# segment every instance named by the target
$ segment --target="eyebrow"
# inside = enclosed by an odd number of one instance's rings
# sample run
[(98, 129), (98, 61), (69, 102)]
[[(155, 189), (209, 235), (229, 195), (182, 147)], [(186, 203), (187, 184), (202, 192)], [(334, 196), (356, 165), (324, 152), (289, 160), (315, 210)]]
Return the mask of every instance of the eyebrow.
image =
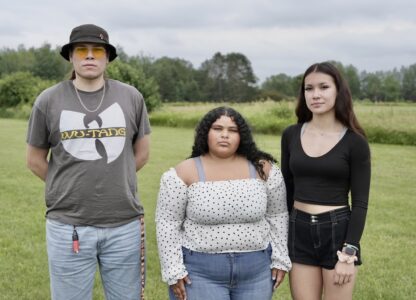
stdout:
[[(330, 82), (321, 82), (316, 85), (330, 84)], [(314, 84), (305, 83), (305, 86), (313, 86)]]
[(229, 127), (218, 124), (213, 123), (211, 126), (211, 127), (215, 127), (228, 128), (238, 129), (238, 126), (237, 125), (227, 126)]

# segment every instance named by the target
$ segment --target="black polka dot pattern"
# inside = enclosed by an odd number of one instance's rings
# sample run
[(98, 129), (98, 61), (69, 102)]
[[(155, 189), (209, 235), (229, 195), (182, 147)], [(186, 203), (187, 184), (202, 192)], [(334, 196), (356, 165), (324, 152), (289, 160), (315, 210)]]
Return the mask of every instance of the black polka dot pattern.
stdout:
[(173, 168), (163, 174), (161, 181), (156, 212), (156, 220), (158, 247), (162, 272), (162, 279), (170, 285), (187, 274), (182, 257), (182, 246), (197, 251), (211, 253), (244, 252), (263, 250), (270, 244), (272, 245), (272, 267), (287, 271), (291, 268), (287, 247), (288, 223), (288, 215), (286, 201), (286, 191), (281, 171), (274, 165), (266, 182), (259, 179), (247, 179), (218, 181), (196, 182), (188, 187), (177, 175)]

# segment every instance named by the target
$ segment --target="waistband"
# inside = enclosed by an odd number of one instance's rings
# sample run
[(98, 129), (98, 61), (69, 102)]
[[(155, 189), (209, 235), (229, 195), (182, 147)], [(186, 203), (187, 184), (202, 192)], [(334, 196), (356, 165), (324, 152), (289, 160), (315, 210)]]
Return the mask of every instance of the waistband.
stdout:
[(336, 209), (326, 212), (318, 214), (310, 214), (301, 210), (299, 210), (295, 208), (293, 208), (290, 214), (290, 220), (298, 220), (312, 223), (316, 223), (335, 222), (338, 220), (345, 219), (343, 218), (349, 217), (350, 213), (350, 208), (347, 206), (340, 208)]
[(250, 251), (228, 252), (220, 252), (216, 253), (195, 251), (190, 249), (183, 246), (182, 247), (183, 254), (184, 253), (192, 255), (194, 254), (210, 256), (214, 255), (221, 256), (233, 256), (246, 255), (253, 254), (261, 252), (272, 251), (272, 247), (270, 243), (269, 243), (267, 247), (267, 248), (259, 250)]

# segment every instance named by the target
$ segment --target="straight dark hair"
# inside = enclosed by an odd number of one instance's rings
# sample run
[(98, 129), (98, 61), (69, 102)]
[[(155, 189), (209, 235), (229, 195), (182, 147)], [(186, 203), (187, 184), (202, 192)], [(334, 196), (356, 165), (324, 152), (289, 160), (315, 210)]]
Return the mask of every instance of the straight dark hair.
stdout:
[(337, 89), (337, 96), (335, 102), (335, 118), (345, 126), (361, 136), (366, 138), (365, 132), (359, 123), (353, 109), (353, 105), (351, 93), (348, 84), (339, 71), (334, 65), (328, 62), (323, 62), (321, 63), (316, 63), (310, 66), (305, 72), (303, 76), (300, 88), (296, 110), (297, 122), (302, 123), (309, 122), (312, 118), (312, 113), (308, 108), (306, 104), (305, 93), (305, 78), (313, 72), (326, 74), (332, 77)]

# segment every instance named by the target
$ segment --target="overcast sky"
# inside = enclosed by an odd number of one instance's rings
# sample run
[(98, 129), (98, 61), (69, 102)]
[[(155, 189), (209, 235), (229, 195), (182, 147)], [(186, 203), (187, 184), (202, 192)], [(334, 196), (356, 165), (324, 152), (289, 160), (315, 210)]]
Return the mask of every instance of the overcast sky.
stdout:
[(86, 23), (93, 23), (103, 27), (109, 32), (111, 44), (122, 47), (128, 55), (149, 55), (156, 58), (164, 56), (182, 58), (191, 62), (195, 68), (219, 51), (223, 53), (240, 52), (247, 56), (257, 77), (262, 81), (273, 74), (285, 73), (292, 76), (300, 74), (312, 63), (327, 60), (341, 61), (344, 65), (352, 64), (361, 71), (391, 70), (416, 63), (416, 0), (329, 0), (323, 1), (301, 0), (251, 0), (102, 0), (98, 1), (86, 0), (59, 1), (55, 0), (0, 0), (0, 47), (16, 48), (20, 44), (30, 47), (38, 47), (48, 41), (53, 47), (67, 44), (71, 28)]

